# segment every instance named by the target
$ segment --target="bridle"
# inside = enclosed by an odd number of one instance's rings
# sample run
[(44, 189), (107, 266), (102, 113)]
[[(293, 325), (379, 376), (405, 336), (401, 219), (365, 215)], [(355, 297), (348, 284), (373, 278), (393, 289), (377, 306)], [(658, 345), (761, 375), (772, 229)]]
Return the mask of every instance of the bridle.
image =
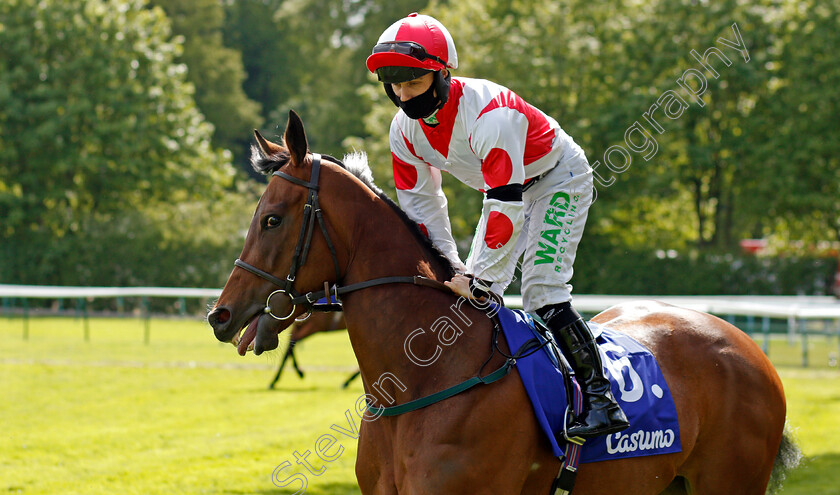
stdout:
[[(300, 232), (291, 263), (289, 272), (285, 281), (240, 259), (234, 260), (234, 265), (276, 285), (281, 288), (270, 293), (263, 312), (280, 321), (290, 319), (298, 305), (306, 306), (309, 311), (342, 311), (340, 295), (373, 286), (394, 283), (409, 283), (435, 288), (447, 292), (451, 291), (443, 283), (420, 276), (404, 276), (384, 277), (341, 287), (337, 286), (342, 278), (336, 250), (328, 232), (327, 226), (321, 210), (318, 197), (321, 162), (321, 154), (313, 154), (312, 167), (309, 182), (277, 170), (273, 174), (297, 185), (306, 187), (309, 191), (304, 210)], [(333, 261), (336, 277), (334, 285), (330, 288), (329, 281), (324, 281), (324, 290), (301, 294), (294, 289), (294, 284), (299, 268), (305, 264), (310, 248), (316, 220), (325, 239)], [(292, 306), (287, 315), (281, 317), (272, 312), (270, 302), (275, 295), (286, 295)], [(319, 300), (326, 297), (330, 300), (320, 304)]]
[[(301, 300), (301, 296), (293, 287), (299, 269), (306, 261), (309, 253), (316, 220), (326, 240), (333, 262), (337, 280), (341, 279), (340, 267), (335, 249), (330, 237), (321, 211), (318, 197), (319, 185), (318, 186), (321, 164), (321, 154), (313, 154), (310, 181), (306, 181), (277, 170), (272, 174), (298, 185), (305, 187), (309, 190), (307, 199), (304, 207), (303, 218), (298, 239), (292, 259), (289, 273), (284, 281), (279, 278), (239, 259), (235, 260), (234, 265), (273, 283), (281, 288), (268, 295), (264, 312), (278, 320), (287, 320), (294, 312), (297, 305), (305, 301), (311, 305), (318, 300), (311, 301), (305, 298)], [(270, 302), (273, 296), (280, 294), (289, 298), (292, 306), (288, 314), (282, 317), (275, 315), (271, 310)]]
[[(235, 265), (282, 288), (269, 293), (263, 312), (278, 320), (287, 320), (293, 315), (298, 304), (306, 304), (310, 311), (337, 311), (343, 309), (339, 295), (374, 286), (395, 283), (409, 283), (433, 288), (452, 294), (449, 288), (443, 283), (420, 276), (403, 276), (383, 277), (341, 287), (337, 286), (342, 278), (335, 249), (329, 236), (327, 227), (321, 211), (318, 199), (321, 155), (313, 154), (312, 169), (309, 182), (302, 180), (277, 170), (272, 174), (309, 189), (309, 193), (304, 208), (303, 218), (299, 236), (292, 260), (289, 273), (285, 280), (279, 278), (239, 259), (234, 260)], [(508, 374), (519, 358), (526, 357), (548, 344), (548, 339), (541, 345), (536, 345), (536, 339), (531, 339), (512, 356), (508, 356), (500, 368), (482, 377), (480, 372), (489, 363), (498, 347), (498, 336), (500, 329), (497, 319), (494, 328), (492, 353), (479, 370), (478, 375), (445, 390), (398, 406), (374, 408), (370, 403), (366, 404), (369, 411), (377, 417), (383, 415), (392, 416), (422, 408), (458, 394), (479, 384), (488, 384), (499, 380)], [(297, 271), (306, 261), (310, 249), (316, 219), (324, 236), (330, 251), (336, 272), (336, 282), (331, 289), (325, 280), (323, 291), (311, 292), (301, 295), (293, 287)], [(282, 317), (273, 314), (270, 305), (272, 297), (278, 294), (282, 294), (288, 297), (292, 306), (288, 314)], [(317, 302), (322, 297), (335, 298), (335, 303), (322, 304)]]

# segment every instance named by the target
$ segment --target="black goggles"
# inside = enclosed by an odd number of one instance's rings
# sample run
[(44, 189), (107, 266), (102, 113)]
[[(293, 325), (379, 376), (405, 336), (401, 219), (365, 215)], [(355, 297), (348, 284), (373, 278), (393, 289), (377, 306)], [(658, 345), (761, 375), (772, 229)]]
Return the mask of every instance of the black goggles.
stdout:
[(395, 84), (413, 80), (421, 77), (433, 71), (426, 69), (413, 67), (391, 66), (386, 66), (380, 68), (375, 71), (380, 82), (387, 84)]
[(398, 41), (386, 42), (376, 44), (373, 49), (373, 53), (393, 52), (410, 56), (421, 61), (428, 59), (434, 60), (440, 63), (445, 67), (446, 66), (446, 62), (440, 58), (427, 53), (426, 49), (419, 43), (407, 41), (402, 42)]

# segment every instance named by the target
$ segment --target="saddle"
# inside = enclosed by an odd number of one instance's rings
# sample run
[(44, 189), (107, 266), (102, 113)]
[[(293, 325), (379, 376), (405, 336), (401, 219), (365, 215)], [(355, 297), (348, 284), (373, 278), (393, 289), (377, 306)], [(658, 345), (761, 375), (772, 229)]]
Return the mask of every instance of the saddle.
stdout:
[[(575, 378), (575, 372), (547, 326), (539, 317), (535, 317), (519, 311), (522, 321), (512, 324), (529, 327), (533, 336), (522, 343), (514, 353), (523, 382), (532, 379), (533, 375), (526, 377), (523, 372), (522, 360), (542, 350), (558, 376), (552, 378), (561, 380), (565, 392), (563, 399), (564, 413), (561, 421), (562, 429), (550, 435), (554, 440), (555, 452), (561, 462), (561, 467), (549, 491), (549, 495), (567, 495), (571, 493), (575, 483), (577, 470), (581, 456), (581, 450), (585, 440), (578, 437), (569, 437), (567, 433), (568, 426), (577, 414), (582, 413), (583, 401), (581, 389)], [(510, 314), (500, 314), (511, 311), (501, 306), (496, 318), (503, 329), (511, 327)], [(537, 410), (538, 404), (534, 402), (530, 389), (528, 394), (532, 401), (538, 420), (545, 431), (545, 423), (548, 419), (543, 411)], [(509, 347), (514, 350), (514, 346), (508, 338)], [(555, 404), (562, 402), (558, 399)], [(505, 331), (507, 337), (509, 331)]]
[[(583, 409), (583, 396), (568, 360), (544, 323), (521, 310), (512, 310), (492, 302), (488, 315), (494, 319), (494, 342), (502, 331), (512, 353), (500, 368), (487, 374), (482, 373), (448, 389), (398, 405), (389, 407), (368, 405), (368, 412), (374, 416), (393, 416), (416, 410), (449, 398), (475, 386), (490, 384), (505, 377), (515, 365), (534, 410), (536, 419), (551, 444), (553, 453), (561, 462), (561, 468), (551, 487), (550, 495), (568, 495), (573, 490), (578, 464), (639, 456), (665, 454), (681, 451), (678, 421), (674, 401), (656, 360), (648, 349), (630, 337), (593, 322), (589, 323), (611, 382), (613, 394), (630, 420), (630, 428), (624, 431), (591, 439), (584, 445), (583, 439), (567, 436), (567, 426)], [(312, 310), (335, 311), (341, 310), (340, 289), (335, 293), (326, 286), (318, 300), (312, 299)], [(403, 281), (420, 285), (416, 279)]]
[[(559, 495), (571, 492), (578, 463), (596, 462), (638, 456), (665, 454), (681, 451), (681, 446), (676, 409), (670, 390), (652, 353), (640, 343), (626, 335), (593, 322), (588, 322), (598, 344), (605, 370), (605, 375), (610, 379), (613, 394), (630, 420), (631, 426), (625, 431), (589, 439), (584, 446), (565, 434), (566, 426), (582, 406), (582, 396), (571, 366), (544, 324), (525, 312), (500, 307), (496, 316), (511, 350), (517, 349), (516, 366), (532, 405), (537, 420), (552, 446), (554, 455), (561, 459), (562, 467), (550, 495)], [(534, 348), (538, 351), (523, 354), (521, 350)]]

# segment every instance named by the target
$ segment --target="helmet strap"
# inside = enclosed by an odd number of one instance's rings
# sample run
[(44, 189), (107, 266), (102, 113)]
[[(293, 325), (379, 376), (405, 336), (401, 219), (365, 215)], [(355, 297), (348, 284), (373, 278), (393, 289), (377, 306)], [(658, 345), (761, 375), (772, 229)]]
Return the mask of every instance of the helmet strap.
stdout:
[(437, 95), (440, 101), (436, 108), (441, 109), (448, 100), (451, 83), (451, 74), (448, 70), (445, 78), (442, 74), (443, 71), (440, 70), (435, 72), (434, 80), (433, 84), (435, 85)]
[(384, 89), (390, 100), (399, 108), (400, 106), (400, 100), (394, 92), (390, 83), (383, 83)]

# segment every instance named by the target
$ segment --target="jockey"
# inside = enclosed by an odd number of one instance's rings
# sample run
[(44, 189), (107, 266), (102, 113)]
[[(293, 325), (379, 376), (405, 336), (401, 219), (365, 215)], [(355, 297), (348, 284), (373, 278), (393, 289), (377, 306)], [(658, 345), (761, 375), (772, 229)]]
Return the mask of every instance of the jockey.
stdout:
[[(583, 386), (585, 408), (568, 429), (568, 435), (586, 438), (620, 431), (630, 425), (612, 395), (592, 332), (571, 304), (572, 267), (593, 195), (593, 174), (583, 151), (555, 121), (508, 89), (487, 80), (453, 77), (449, 71), (459, 66), (453, 38), (444, 26), (432, 17), (414, 13), (388, 27), (380, 37), (366, 63), (369, 70), (377, 75), (390, 99), (399, 108), (390, 126), (390, 145), (398, 199), (405, 212), (427, 232), (435, 245), (449, 258), (458, 273), (447, 285), (456, 293), (469, 299), (503, 292), (513, 278), (517, 261), (524, 255), (521, 267), (524, 310), (541, 316), (569, 357)], [(483, 210), (466, 264), (460, 260), (451, 231), (446, 198), (441, 187), (441, 170), (448, 172), (466, 184), (484, 193)]]

